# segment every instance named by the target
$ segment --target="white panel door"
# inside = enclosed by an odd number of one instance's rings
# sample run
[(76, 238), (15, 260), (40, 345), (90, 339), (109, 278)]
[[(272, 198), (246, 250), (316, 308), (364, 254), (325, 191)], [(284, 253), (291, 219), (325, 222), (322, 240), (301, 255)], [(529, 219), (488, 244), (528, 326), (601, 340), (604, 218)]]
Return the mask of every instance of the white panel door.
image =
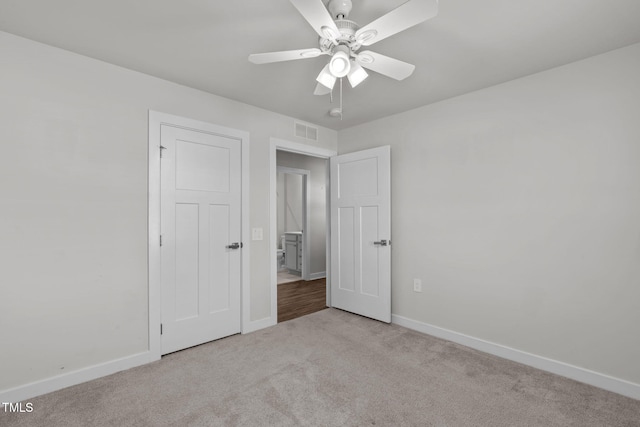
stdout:
[(161, 256), (162, 310), (161, 314), (162, 332), (161, 341), (162, 355), (241, 332), (241, 140), (232, 137), (161, 125), (161, 233), (162, 237)]
[(338, 156), (330, 158), (331, 198), (331, 306), (389, 323), (391, 320), (391, 313), (390, 182), (390, 146), (386, 146)]

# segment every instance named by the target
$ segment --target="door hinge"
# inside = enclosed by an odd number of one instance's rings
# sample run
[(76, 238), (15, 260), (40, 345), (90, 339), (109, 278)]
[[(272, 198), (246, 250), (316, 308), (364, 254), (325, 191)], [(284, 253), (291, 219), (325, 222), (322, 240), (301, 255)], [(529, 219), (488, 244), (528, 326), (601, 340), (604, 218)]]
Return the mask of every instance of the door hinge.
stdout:
[(159, 242), (160, 246), (162, 246), (162, 235), (160, 235)]
[(161, 323), (160, 328), (160, 332), (162, 336), (163, 333), (163, 324)]
[(164, 150), (167, 148), (163, 146), (160, 146), (160, 158), (164, 157), (163, 156), (163, 150)]

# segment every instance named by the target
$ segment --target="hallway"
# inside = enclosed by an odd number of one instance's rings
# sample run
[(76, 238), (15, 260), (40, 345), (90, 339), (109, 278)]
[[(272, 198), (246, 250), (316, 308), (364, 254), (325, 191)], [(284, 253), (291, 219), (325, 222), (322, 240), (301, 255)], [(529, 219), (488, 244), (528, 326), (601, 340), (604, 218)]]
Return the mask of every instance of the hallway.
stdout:
[(322, 310), (326, 308), (326, 278), (309, 281), (302, 280), (278, 285), (277, 289), (278, 297), (278, 323), (296, 318)]

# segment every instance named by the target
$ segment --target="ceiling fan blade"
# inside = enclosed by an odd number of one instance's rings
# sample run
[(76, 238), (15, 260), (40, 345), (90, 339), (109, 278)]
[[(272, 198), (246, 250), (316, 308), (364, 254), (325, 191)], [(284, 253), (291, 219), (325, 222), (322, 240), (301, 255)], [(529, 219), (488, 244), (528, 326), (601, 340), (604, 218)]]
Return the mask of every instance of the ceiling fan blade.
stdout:
[(249, 61), (255, 64), (261, 64), (277, 62), (311, 58), (316, 57), (324, 53), (321, 50), (316, 48), (312, 48), (308, 49), (304, 49), (285, 51), (252, 54), (248, 56)]
[(340, 36), (340, 32), (331, 16), (325, 6), (322, 0), (289, 0), (297, 9), (313, 28), (317, 32), (319, 36), (334, 41)]
[(363, 67), (397, 80), (402, 80), (408, 77), (413, 73), (415, 66), (411, 64), (392, 58), (370, 51), (363, 51), (356, 57), (356, 61)]
[(362, 45), (369, 46), (377, 42), (436, 16), (438, 12), (438, 0), (410, 0), (395, 9), (358, 30), (355, 35), (357, 41), (361, 42)]

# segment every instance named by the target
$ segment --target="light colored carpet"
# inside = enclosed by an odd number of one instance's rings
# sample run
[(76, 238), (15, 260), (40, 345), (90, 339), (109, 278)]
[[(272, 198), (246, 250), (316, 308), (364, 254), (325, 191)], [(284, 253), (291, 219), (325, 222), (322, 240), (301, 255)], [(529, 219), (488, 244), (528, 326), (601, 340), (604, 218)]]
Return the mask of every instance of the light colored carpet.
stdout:
[(34, 412), (24, 414), (0, 414), (0, 426), (11, 426), (302, 426), (640, 426), (640, 402), (393, 325), (388, 325), (333, 309), (328, 309), (246, 335), (238, 335), (170, 355), (157, 362), (32, 399)]

